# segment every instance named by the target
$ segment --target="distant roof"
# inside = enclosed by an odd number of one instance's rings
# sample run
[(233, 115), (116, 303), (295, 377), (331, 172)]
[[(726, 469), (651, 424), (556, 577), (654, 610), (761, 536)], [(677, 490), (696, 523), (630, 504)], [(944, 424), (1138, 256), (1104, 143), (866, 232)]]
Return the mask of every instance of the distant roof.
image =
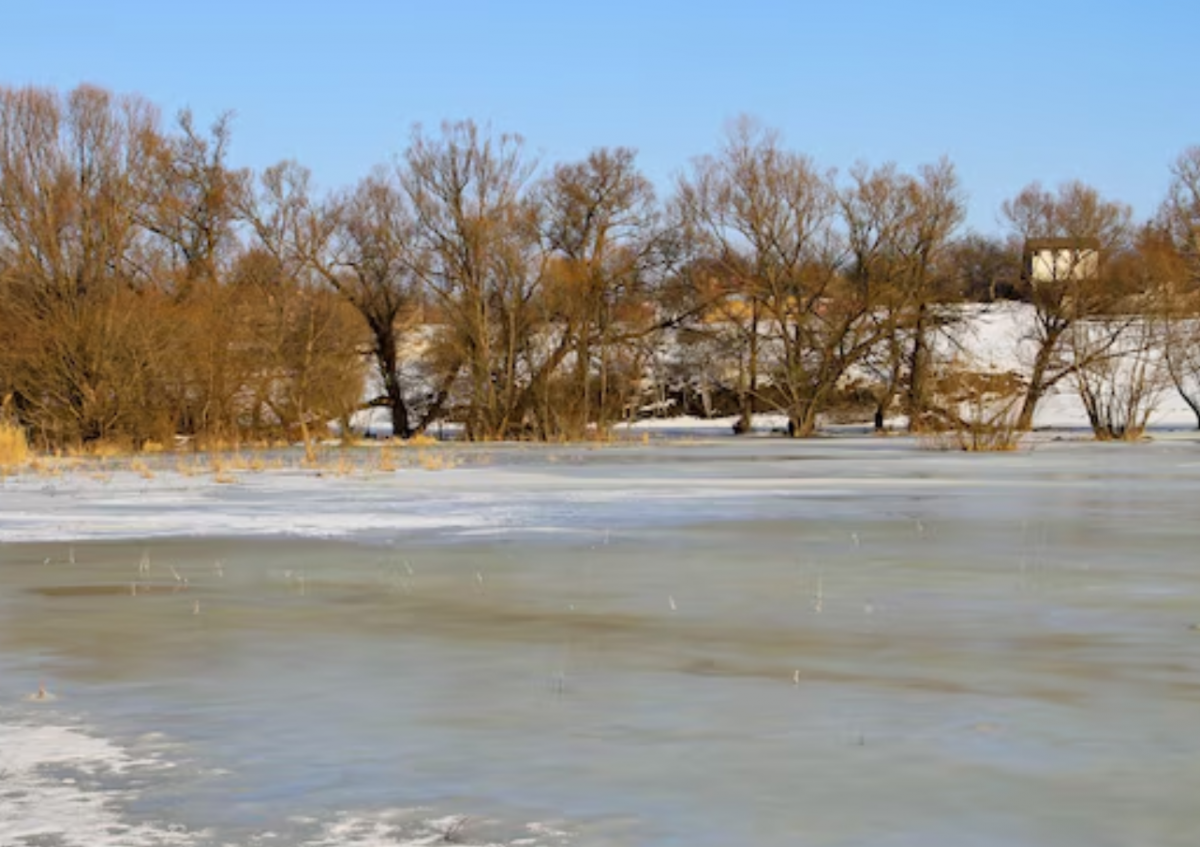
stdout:
[(1099, 250), (1101, 245), (1099, 239), (1092, 237), (1082, 237), (1080, 238), (1048, 238), (1030, 239), (1025, 242), (1025, 248), (1026, 252), (1045, 250), (1074, 249), (1088, 249)]

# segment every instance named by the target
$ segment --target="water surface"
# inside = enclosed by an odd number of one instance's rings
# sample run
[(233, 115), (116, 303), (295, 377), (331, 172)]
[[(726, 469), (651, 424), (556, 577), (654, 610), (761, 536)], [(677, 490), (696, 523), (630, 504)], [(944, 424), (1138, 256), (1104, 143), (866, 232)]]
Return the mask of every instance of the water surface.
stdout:
[[(1200, 692), (1200, 573), (1196, 558), (1200, 447), (1187, 440), (1147, 445), (1042, 444), (1036, 451), (984, 457), (934, 453), (900, 440), (762, 442), (611, 448), (507, 448), (463, 454), (458, 469), (316, 477), (299, 473), (247, 474), (230, 486), (174, 476), (166, 466), (148, 481), (121, 475), (7, 481), (0, 491), (0, 530), (15, 539), (0, 547), (0, 772), (0, 833), (18, 844), (385, 844), (444, 843), (755, 845), (1193, 844), (1200, 827), (1200, 739), (1194, 730)], [(43, 801), (39, 835), (19, 819), (37, 797)], [(56, 701), (25, 701), (42, 681)], [(55, 817), (58, 801), (92, 816)]]

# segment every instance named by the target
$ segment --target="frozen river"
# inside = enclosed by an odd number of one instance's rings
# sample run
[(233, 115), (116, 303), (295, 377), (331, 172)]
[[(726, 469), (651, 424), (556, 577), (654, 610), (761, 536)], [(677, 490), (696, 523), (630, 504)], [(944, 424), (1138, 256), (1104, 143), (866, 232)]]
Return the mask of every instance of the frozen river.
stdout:
[(489, 844), (556, 845), (853, 845), (899, 847), (938, 845), (1195, 845), (1200, 822), (1200, 443), (1185, 437), (1137, 446), (1050, 441), (1014, 454), (968, 455), (930, 451), (907, 439), (754, 440), (617, 446), (446, 448), (450, 469), (372, 470), (375, 451), (353, 450), (337, 472), (282, 468), (226, 475), (182, 473), (168, 456), (140, 472), (97, 464), (0, 482), (0, 845), (28, 847)]

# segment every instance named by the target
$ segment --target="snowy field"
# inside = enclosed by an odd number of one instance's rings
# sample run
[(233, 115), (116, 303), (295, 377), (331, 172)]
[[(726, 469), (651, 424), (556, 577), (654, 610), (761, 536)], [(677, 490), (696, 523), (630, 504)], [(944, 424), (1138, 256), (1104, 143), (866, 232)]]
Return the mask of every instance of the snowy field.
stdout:
[(487, 844), (558, 845), (999, 845), (1192, 844), (1200, 825), (1200, 744), (1193, 730), (1200, 693), (1200, 588), (1193, 503), (1200, 501), (1200, 438), (1188, 431), (1158, 433), (1150, 444), (1094, 444), (1071, 433), (1042, 433), (1017, 453), (969, 455), (931, 451), (915, 439), (844, 435), (802, 442), (776, 438), (655, 438), (610, 446), (443, 446), (448, 463), (380, 471), (377, 448), (350, 449), (340, 473), (297, 466), (226, 474), (178, 473), (170, 457), (149, 457), (141, 474), (111, 462), (6, 478), (0, 485), (0, 844), (69, 847)]

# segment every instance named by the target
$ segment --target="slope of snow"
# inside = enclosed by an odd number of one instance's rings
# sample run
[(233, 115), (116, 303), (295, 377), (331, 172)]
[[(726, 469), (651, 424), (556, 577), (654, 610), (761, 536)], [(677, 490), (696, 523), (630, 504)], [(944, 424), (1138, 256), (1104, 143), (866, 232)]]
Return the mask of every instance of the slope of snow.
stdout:
[[(1033, 334), (1034, 309), (1028, 304), (1001, 302), (996, 304), (962, 306), (967, 317), (936, 344), (937, 354), (944, 359), (956, 358), (965, 365), (982, 371), (1013, 372), (1028, 376), (1037, 349)], [(1067, 378), (1048, 392), (1039, 405), (1034, 422), (1035, 428), (1086, 429), (1090, 426), (1074, 380)], [(626, 424), (621, 428), (637, 431), (664, 430), (717, 436), (730, 434), (736, 417), (705, 419), (661, 414)], [(1150, 427), (1197, 428), (1196, 416), (1173, 387), (1164, 382), (1163, 388), (1158, 394), (1150, 420)], [(385, 408), (371, 408), (358, 413), (351, 419), (355, 430), (370, 437), (386, 438), (391, 436), (390, 411)], [(673, 333), (666, 333), (658, 356), (664, 361), (679, 362), (686, 358)], [(776, 414), (759, 416), (755, 428), (760, 432), (783, 429), (786, 425), (786, 416)], [(459, 425), (447, 423), (432, 428), (431, 432), (454, 438), (460, 431)], [(870, 379), (859, 367), (852, 371), (856, 377)], [(768, 340), (764, 340), (764, 350), (769, 348)], [(904, 425), (899, 419), (892, 425)]]

